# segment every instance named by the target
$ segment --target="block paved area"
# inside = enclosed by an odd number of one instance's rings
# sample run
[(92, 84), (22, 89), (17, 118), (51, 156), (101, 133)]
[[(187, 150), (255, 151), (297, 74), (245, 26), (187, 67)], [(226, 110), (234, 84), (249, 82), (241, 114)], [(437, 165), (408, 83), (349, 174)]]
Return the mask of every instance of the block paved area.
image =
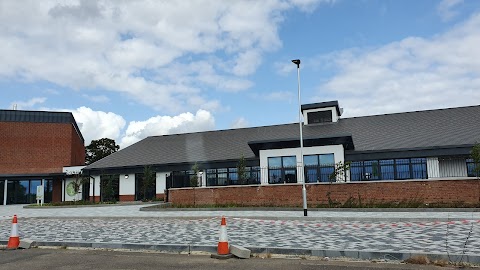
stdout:
[[(447, 253), (446, 245), (450, 253), (462, 253), (465, 244), (465, 254), (479, 255), (480, 249), (480, 222), (471, 220), (444, 222), (345, 222), (270, 220), (243, 218), (228, 218), (227, 222), (228, 234), (230, 243), (244, 246), (255, 247), (303, 248), (320, 249), (351, 250), (397, 252), (424, 252)], [(29, 218), (21, 220), (19, 227), (21, 237), (28, 238), (39, 241), (125, 243), (217, 245), (220, 219), (216, 218), (186, 219), (139, 218), (110, 218), (62, 219)], [(10, 220), (1, 220), (0, 225), (0, 239), (7, 240), (9, 236)]]
[[(151, 204), (143, 204), (139, 205), (121, 205), (97, 207), (61, 208), (27, 209), (23, 208), (23, 205), (14, 205), (0, 206), (0, 220), (5, 219), (11, 219), (15, 213), (19, 218), (26, 217), (217, 217), (223, 215), (231, 217), (249, 217), (253, 218), (257, 217), (272, 218), (303, 218), (303, 210), (293, 211), (211, 211), (138, 211), (142, 207), (148, 206)], [(400, 219), (456, 219), (464, 220), (462, 219), (480, 220), (480, 212), (431, 212), (427, 211), (423, 212), (371, 212), (349, 211), (308, 211), (309, 218), (337, 219), (393, 219), (391, 220)]]
[[(395, 252), (462, 253), (476, 255), (480, 254), (480, 220), (478, 212), (465, 213), (427, 212), (309, 212), (309, 216), (318, 217), (318, 220), (292, 220), (303, 216), (303, 211), (177, 211), (143, 212), (138, 209), (144, 205), (76, 208), (25, 209), (15, 204), (14, 206), (0, 206), (0, 240), (7, 240), (10, 233), (12, 214), (19, 215), (19, 229), (21, 237), (28, 238), (39, 241), (123, 243), (216, 245), (218, 240), (220, 216), (226, 214), (230, 243), (251, 247), (303, 248), (318, 249), (376, 251)], [(409, 221), (393, 221), (403, 217), (454, 218), (458, 220), (421, 222)], [(328, 221), (319, 217), (350, 217), (350, 221)], [(375, 221), (376, 217), (391, 217), (392, 221)], [(374, 221), (355, 221), (360, 218), (370, 218)], [(283, 218), (278, 220), (268, 219), (270, 217)]]

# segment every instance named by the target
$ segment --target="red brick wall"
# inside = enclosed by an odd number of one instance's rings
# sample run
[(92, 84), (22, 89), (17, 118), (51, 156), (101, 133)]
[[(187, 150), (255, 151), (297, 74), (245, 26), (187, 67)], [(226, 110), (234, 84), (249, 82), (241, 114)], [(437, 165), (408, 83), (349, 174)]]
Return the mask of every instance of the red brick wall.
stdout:
[(71, 139), (72, 137), (71, 144), (71, 159), (70, 166), (77, 166), (84, 165), (85, 163), (85, 148), (84, 143), (81, 139), (81, 138), (73, 126), (72, 125), (71, 132)]
[(85, 160), (84, 147), (83, 143), (75, 131), (73, 125), (69, 123), (40, 123), (18, 122), (0, 122), (0, 174), (25, 174), (48, 173), (55, 173), (62, 172), (62, 166), (68, 166), (83, 165)]
[(62, 194), (62, 181), (60, 180), (55, 180), (53, 181), (52, 196), (52, 202), (59, 202), (63, 201)]
[(135, 195), (119, 195), (119, 201), (135, 201)]
[[(378, 202), (420, 201), (424, 203), (461, 203), (471, 205), (479, 203), (480, 192), (480, 181), (473, 179), (466, 180), (434, 180), (412, 181), (372, 182), (362, 182), (323, 184), (307, 184), (307, 198), (309, 207), (328, 204), (328, 192), (332, 201), (343, 203), (351, 198), (356, 200), (360, 197), (363, 203)], [(302, 185), (298, 184), (284, 185), (246, 186), (207, 188), (195, 188), (195, 192), (192, 188), (173, 189), (169, 190), (169, 201), (178, 205), (193, 205), (195, 200), (195, 205), (232, 204), (250, 206), (289, 206), (302, 207)]]
[(100, 196), (90, 196), (89, 199), (89, 201), (93, 202), (94, 200), (96, 202), (100, 202)]

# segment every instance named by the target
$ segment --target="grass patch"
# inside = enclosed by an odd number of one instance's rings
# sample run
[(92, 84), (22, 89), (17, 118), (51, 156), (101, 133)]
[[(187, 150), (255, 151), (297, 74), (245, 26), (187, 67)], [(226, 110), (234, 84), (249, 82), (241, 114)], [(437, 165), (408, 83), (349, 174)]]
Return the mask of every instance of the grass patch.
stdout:
[(423, 256), (417, 255), (418, 256), (413, 256), (404, 261), (405, 263), (410, 264), (426, 265), (430, 264), (430, 260), (427, 256)]
[(81, 201), (74, 201), (76, 202), (70, 201), (63, 201), (65, 202), (60, 202), (44, 203), (43, 206), (42, 206), (39, 204), (30, 204), (29, 207), (37, 207), (54, 206), (66, 206), (91, 205), (110, 204), (115, 204), (118, 202), (101, 202)]

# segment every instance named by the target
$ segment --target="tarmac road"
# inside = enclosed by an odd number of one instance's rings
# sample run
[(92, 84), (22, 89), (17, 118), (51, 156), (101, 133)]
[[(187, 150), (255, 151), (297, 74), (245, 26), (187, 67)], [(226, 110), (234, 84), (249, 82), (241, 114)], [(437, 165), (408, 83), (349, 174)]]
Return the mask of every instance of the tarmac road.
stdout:
[(57, 249), (31, 249), (27, 250), (0, 250), (0, 270), (7, 269), (51, 270), (60, 269), (64, 270), (91, 269), (105, 270), (110, 269), (175, 269), (182, 270), (186, 269), (209, 270), (265, 269), (286, 270), (296, 269), (303, 270), (338, 270), (343, 269), (362, 270), (395, 269), (448, 269), (450, 268), (421, 265), (409, 265), (397, 263), (379, 263), (335, 261), (325, 261), (299, 258), (293, 259), (262, 258), (217, 260), (205, 255), (172, 254), (93, 250)]

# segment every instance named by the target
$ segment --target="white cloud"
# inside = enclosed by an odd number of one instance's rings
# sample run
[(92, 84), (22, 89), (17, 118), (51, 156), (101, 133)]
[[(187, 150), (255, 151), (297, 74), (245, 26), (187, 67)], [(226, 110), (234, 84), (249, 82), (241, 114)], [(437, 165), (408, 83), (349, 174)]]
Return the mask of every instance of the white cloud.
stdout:
[[(278, 33), (279, 24), (283, 21), (285, 12), (296, 8), (309, 12), (325, 0), (218, 1), (212, 0), (173, 1), (87, 1), (24, 1), (6, 0), (0, 2), (0, 39), (2, 53), (0, 57), (0, 76), (29, 82), (46, 81), (62, 87), (85, 91), (90, 89), (120, 92), (124, 96), (157, 109), (177, 113), (186, 107), (195, 110), (203, 107), (197, 101), (202, 98), (201, 104), (219, 104), (218, 100), (209, 97), (205, 90), (209, 88), (234, 92), (247, 89), (254, 84), (245, 77), (254, 73), (262, 62), (263, 54), (276, 50), (282, 46)], [(175, 65), (193, 67), (188, 73), (175, 69)]]
[(45, 89), (44, 92), (45, 93), (52, 95), (58, 95), (61, 93), (57, 90), (53, 89), (49, 88), (50, 89)]
[(458, 15), (459, 13), (455, 8), (459, 5), (463, 3), (463, 0), (443, 0), (437, 5), (437, 10), (439, 14), (443, 21), (448, 21), (452, 19)]
[(249, 122), (243, 117), (241, 117), (237, 119), (229, 126), (233, 129), (242, 128), (248, 127), (249, 126)]
[(101, 103), (106, 103), (110, 101), (110, 100), (107, 96), (103, 95), (92, 95), (94, 96), (84, 94), (83, 97), (88, 99), (94, 102)]
[(189, 113), (185, 113), (175, 116), (156, 116), (144, 121), (133, 121), (129, 123), (124, 136), (121, 141), (121, 147), (124, 148), (149, 136), (155, 136), (173, 134), (195, 132), (211, 130), (215, 128), (215, 121), (213, 115), (209, 112), (205, 110), (198, 110), (195, 114)]
[(252, 94), (250, 96), (255, 99), (261, 99), (265, 101), (284, 101), (293, 102), (296, 97), (296, 93), (291, 91), (274, 91), (276, 92), (272, 92), (259, 94), (258, 93)]
[(111, 112), (95, 111), (90, 108), (82, 106), (83, 107), (78, 108), (75, 110), (68, 110), (72, 112), (85, 140), (85, 144), (88, 145), (93, 140), (97, 140), (103, 138), (108, 138), (113, 139), (118, 143), (119, 142), (122, 129), (125, 127), (126, 122), (122, 116), (116, 114)]
[(286, 61), (279, 62), (275, 62), (274, 64), (274, 68), (279, 75), (286, 76), (292, 74), (296, 68), (297, 68), (295, 64), (294, 64), (289, 60), (284, 60)]
[(324, 101), (326, 96), (337, 99), (345, 109), (345, 114), (350, 116), (424, 109), (470, 105), (478, 105), (480, 98), (480, 33), (480, 14), (476, 14), (465, 22), (442, 34), (429, 38), (410, 37), (375, 49), (366, 50), (354, 49), (335, 53), (321, 58), (325, 60), (329, 59), (331, 65), (337, 68), (337, 74), (319, 87), (322, 92), (316, 97), (316, 101)]
[(42, 104), (48, 99), (44, 97), (34, 97), (36, 98), (32, 98), (26, 101), (15, 101), (10, 104), (10, 108), (14, 108), (16, 105), (16, 109), (20, 110), (24, 110), (31, 109), (36, 105), (38, 104)]

